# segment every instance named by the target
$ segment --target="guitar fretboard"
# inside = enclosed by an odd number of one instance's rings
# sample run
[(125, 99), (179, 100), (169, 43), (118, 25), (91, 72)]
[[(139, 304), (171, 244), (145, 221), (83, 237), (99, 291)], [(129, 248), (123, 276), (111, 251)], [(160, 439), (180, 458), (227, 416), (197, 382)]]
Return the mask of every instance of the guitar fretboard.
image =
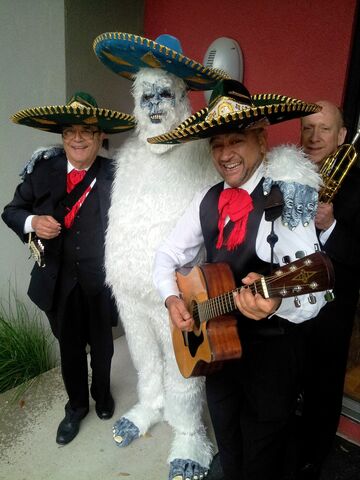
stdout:
[[(193, 313), (193, 318), (202, 322), (203, 322), (211, 319), (231, 312), (237, 309), (234, 299), (233, 294), (235, 292), (240, 292), (241, 288), (237, 288), (233, 290), (195, 305)], [(249, 287), (253, 294), (260, 292), (263, 296), (263, 290), (261, 280), (253, 282)]]
[[(271, 275), (260, 278), (252, 284), (248, 286), (253, 294), (259, 293), (265, 298), (277, 297), (283, 298), (323, 291), (332, 286), (333, 282), (333, 274), (332, 265), (324, 253), (317, 252), (296, 261), (283, 266), (277, 270)], [(197, 324), (204, 322), (211, 319), (231, 312), (237, 310), (232, 293), (240, 291), (242, 287), (240, 287), (217, 296), (200, 303), (193, 305), (193, 317)], [(314, 301), (312, 297), (310, 301)]]

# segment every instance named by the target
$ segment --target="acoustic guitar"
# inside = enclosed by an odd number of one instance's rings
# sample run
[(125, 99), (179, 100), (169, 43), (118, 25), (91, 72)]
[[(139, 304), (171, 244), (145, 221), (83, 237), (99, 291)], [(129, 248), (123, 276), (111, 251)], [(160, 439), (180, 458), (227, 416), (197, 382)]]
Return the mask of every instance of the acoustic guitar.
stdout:
[[(194, 320), (194, 327), (192, 332), (183, 332), (172, 324), (172, 338), (177, 364), (182, 375), (186, 378), (193, 376), (206, 375), (221, 368), (224, 361), (241, 357), (242, 349), (238, 331), (236, 318), (228, 313), (237, 310), (233, 296), (233, 292), (239, 292), (241, 287), (236, 289), (233, 275), (229, 266), (225, 263), (211, 263), (188, 268), (182, 268), (176, 272), (177, 283), (183, 299)], [(301, 306), (297, 295), (309, 294), (309, 303), (315, 303), (316, 299), (313, 293), (327, 290), (332, 288), (334, 283), (334, 273), (332, 264), (328, 256), (322, 252), (317, 252), (278, 268), (272, 275), (262, 277), (250, 286), (252, 293), (258, 292), (265, 298), (280, 297), (278, 298), (295, 297), (295, 305)], [(327, 291), (326, 299), (331, 300), (331, 294)]]

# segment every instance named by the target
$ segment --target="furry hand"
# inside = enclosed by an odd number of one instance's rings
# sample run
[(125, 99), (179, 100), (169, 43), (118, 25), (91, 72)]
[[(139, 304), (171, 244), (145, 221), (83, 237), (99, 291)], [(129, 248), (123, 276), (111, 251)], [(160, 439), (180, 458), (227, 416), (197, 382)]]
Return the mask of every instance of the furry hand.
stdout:
[(264, 179), (263, 188), (264, 195), (268, 195), (273, 185), (278, 185), (283, 195), (284, 201), (284, 205), (282, 213), (282, 223), (291, 230), (294, 230), (301, 221), (304, 226), (309, 225), (310, 220), (314, 219), (316, 213), (318, 202), (318, 194), (315, 188), (295, 182), (274, 181), (269, 177)]
[(58, 155), (63, 152), (63, 147), (54, 146), (52, 147), (42, 147), (34, 151), (29, 161), (25, 165), (23, 169), (20, 173), (20, 177), (21, 177), (23, 181), (27, 174), (31, 174), (33, 170), (35, 165), (39, 160), (44, 159), (49, 159), (53, 157)]

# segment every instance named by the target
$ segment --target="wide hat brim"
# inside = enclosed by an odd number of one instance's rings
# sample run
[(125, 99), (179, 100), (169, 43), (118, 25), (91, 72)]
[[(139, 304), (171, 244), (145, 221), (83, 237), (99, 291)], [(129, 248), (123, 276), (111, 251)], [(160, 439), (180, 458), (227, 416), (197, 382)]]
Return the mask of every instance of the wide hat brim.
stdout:
[(162, 69), (182, 79), (191, 90), (209, 90), (213, 89), (217, 82), (222, 79), (228, 77), (225, 72), (207, 67), (185, 56), (181, 53), (164, 45), (140, 36), (132, 34), (119, 32), (110, 32), (99, 35), (94, 41), (93, 46), (95, 53), (102, 63), (116, 73), (128, 79), (133, 80), (141, 68), (155, 68)]
[(263, 127), (312, 114), (321, 110), (321, 107), (312, 103), (307, 103), (297, 99), (276, 94), (260, 94), (251, 96), (253, 105), (238, 111), (207, 119), (209, 112), (208, 106), (192, 115), (173, 130), (158, 136), (148, 138), (147, 141), (152, 144), (178, 144), (200, 139), (212, 137), (212, 136), (231, 132)]
[(54, 133), (62, 133), (64, 126), (78, 124), (92, 126), (96, 126), (105, 133), (110, 134), (118, 133), (129, 130), (135, 127), (135, 116), (117, 111), (102, 108), (88, 107), (79, 104), (76, 106), (72, 105), (64, 105), (35, 107), (22, 110), (14, 114), (10, 119), (15, 123)]

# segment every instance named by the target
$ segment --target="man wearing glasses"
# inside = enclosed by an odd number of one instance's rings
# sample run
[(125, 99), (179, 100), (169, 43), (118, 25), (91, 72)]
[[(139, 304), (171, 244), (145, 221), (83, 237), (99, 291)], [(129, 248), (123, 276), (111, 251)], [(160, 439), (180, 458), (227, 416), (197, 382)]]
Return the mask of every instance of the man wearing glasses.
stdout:
[(32, 301), (47, 315), (53, 332), (59, 343), (62, 375), (69, 400), (65, 406), (65, 418), (60, 422), (55, 441), (62, 446), (72, 441), (79, 431), (81, 421), (89, 411), (88, 365), (86, 347), (90, 346), (92, 376), (90, 390), (98, 417), (105, 420), (112, 417), (115, 406), (110, 389), (110, 372), (113, 353), (112, 326), (116, 325), (118, 314), (109, 290), (105, 285), (104, 264), (104, 241), (113, 175), (112, 161), (98, 155), (106, 135), (128, 130), (134, 126), (133, 116), (124, 113), (98, 108), (94, 98), (82, 91), (74, 95), (66, 105), (25, 109), (11, 117), (14, 122), (62, 135), (63, 148), (50, 158), (45, 153), (34, 163), (29, 164), (11, 202), (5, 206), (2, 219), (25, 243), (30, 235), (40, 251), (33, 269), (28, 294)]

